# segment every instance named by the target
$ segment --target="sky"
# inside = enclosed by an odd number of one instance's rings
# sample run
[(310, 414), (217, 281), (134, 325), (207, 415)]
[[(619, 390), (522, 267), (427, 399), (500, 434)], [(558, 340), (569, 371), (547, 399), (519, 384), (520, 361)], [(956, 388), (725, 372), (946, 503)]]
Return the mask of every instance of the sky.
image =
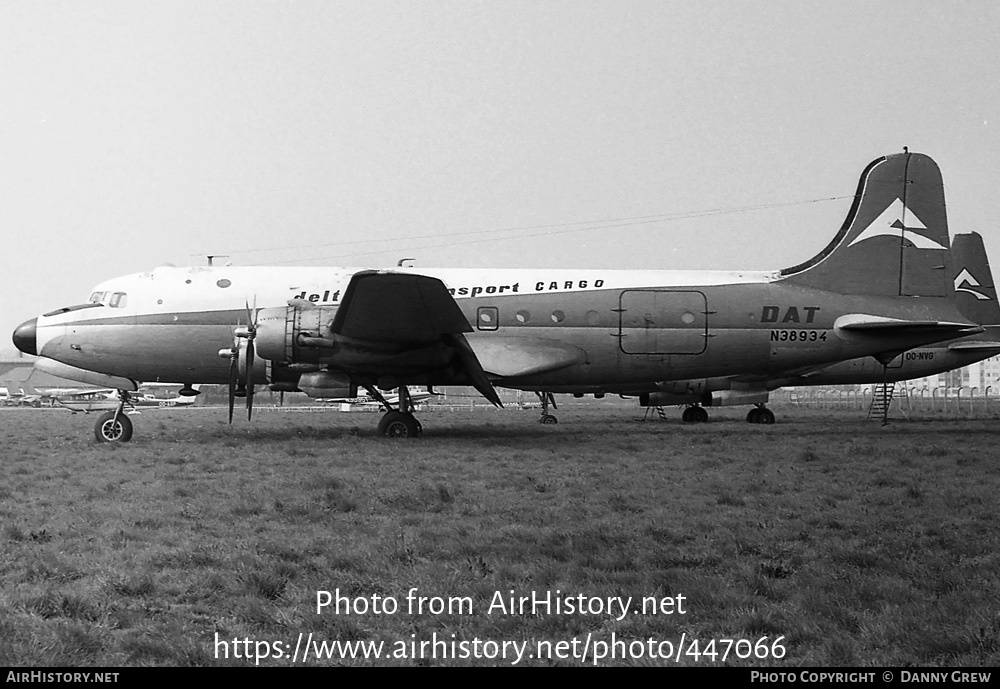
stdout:
[(991, 2), (633, 1), (555, 0), (432, 1), (0, 0), (0, 236), (4, 253), (0, 299), (0, 353), (11, 354), (10, 333), (18, 324), (43, 312), (83, 301), (99, 281), (163, 264), (204, 265), (209, 254), (234, 263), (392, 267), (403, 257), (419, 266), (774, 270), (801, 262), (821, 250), (840, 227), (866, 163), (907, 147), (935, 158), (944, 175), (951, 233), (979, 231), (1000, 270), (1000, 78), (1000, 8)]

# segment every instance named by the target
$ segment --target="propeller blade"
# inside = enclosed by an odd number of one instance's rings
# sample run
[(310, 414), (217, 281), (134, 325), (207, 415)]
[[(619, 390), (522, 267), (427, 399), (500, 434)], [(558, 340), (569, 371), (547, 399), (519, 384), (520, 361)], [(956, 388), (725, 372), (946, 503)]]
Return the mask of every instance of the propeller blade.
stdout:
[(257, 299), (255, 294), (254, 300), (252, 308), (249, 303), (245, 299), (245, 305), (248, 323), (248, 328), (251, 338), (255, 335), (259, 313), (257, 310)]
[(234, 354), (231, 358), (229, 381), (228, 401), (229, 409), (229, 423), (232, 424), (234, 409), (236, 388), (238, 381), (238, 363), (237, 358)]
[(254, 392), (254, 368), (255, 346), (252, 334), (247, 340), (246, 368), (247, 406), (248, 422), (252, 417), (252, 412)]

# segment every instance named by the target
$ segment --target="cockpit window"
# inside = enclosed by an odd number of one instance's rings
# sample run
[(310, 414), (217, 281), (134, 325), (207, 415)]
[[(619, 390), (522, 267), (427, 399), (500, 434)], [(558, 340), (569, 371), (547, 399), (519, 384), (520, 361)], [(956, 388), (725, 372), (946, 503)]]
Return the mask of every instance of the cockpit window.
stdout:
[(109, 305), (113, 308), (124, 308), (127, 304), (127, 294), (123, 292), (117, 292), (112, 295)]
[(96, 291), (91, 294), (91, 295), (88, 301), (92, 303), (102, 303), (107, 293), (108, 292)]
[(102, 306), (104, 305), (100, 303), (88, 302), (89, 303), (75, 305), (59, 309), (43, 314), (43, 317), (49, 317), (65, 313), (67, 313), (84, 309)]

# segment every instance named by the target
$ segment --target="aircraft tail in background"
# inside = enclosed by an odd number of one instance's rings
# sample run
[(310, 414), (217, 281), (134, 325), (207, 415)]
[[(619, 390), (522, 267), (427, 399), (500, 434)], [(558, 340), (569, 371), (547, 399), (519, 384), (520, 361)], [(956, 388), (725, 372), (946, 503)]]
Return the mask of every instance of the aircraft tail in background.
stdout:
[(997, 300), (997, 293), (988, 258), (981, 235), (974, 233), (955, 235), (952, 245), (953, 271), (953, 287), (958, 308), (962, 315), (981, 325), (1000, 325), (1000, 305)]

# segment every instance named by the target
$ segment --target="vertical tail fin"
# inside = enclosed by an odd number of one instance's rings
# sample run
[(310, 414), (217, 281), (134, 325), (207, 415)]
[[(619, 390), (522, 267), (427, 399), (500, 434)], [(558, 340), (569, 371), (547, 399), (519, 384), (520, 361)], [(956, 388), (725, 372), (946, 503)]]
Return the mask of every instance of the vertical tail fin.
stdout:
[(954, 263), (954, 273), (953, 285), (957, 306), (962, 315), (979, 325), (1000, 325), (1000, 305), (997, 300), (997, 292), (982, 237), (976, 232), (966, 234), (959, 234), (954, 237), (952, 245), (952, 256)]
[(936, 163), (926, 155), (905, 152), (880, 158), (869, 164), (862, 174), (853, 205), (841, 229), (825, 249), (810, 260), (781, 272), (782, 277), (791, 282), (838, 293), (886, 296), (923, 296), (948, 297), (952, 293), (949, 240), (942, 176)]

